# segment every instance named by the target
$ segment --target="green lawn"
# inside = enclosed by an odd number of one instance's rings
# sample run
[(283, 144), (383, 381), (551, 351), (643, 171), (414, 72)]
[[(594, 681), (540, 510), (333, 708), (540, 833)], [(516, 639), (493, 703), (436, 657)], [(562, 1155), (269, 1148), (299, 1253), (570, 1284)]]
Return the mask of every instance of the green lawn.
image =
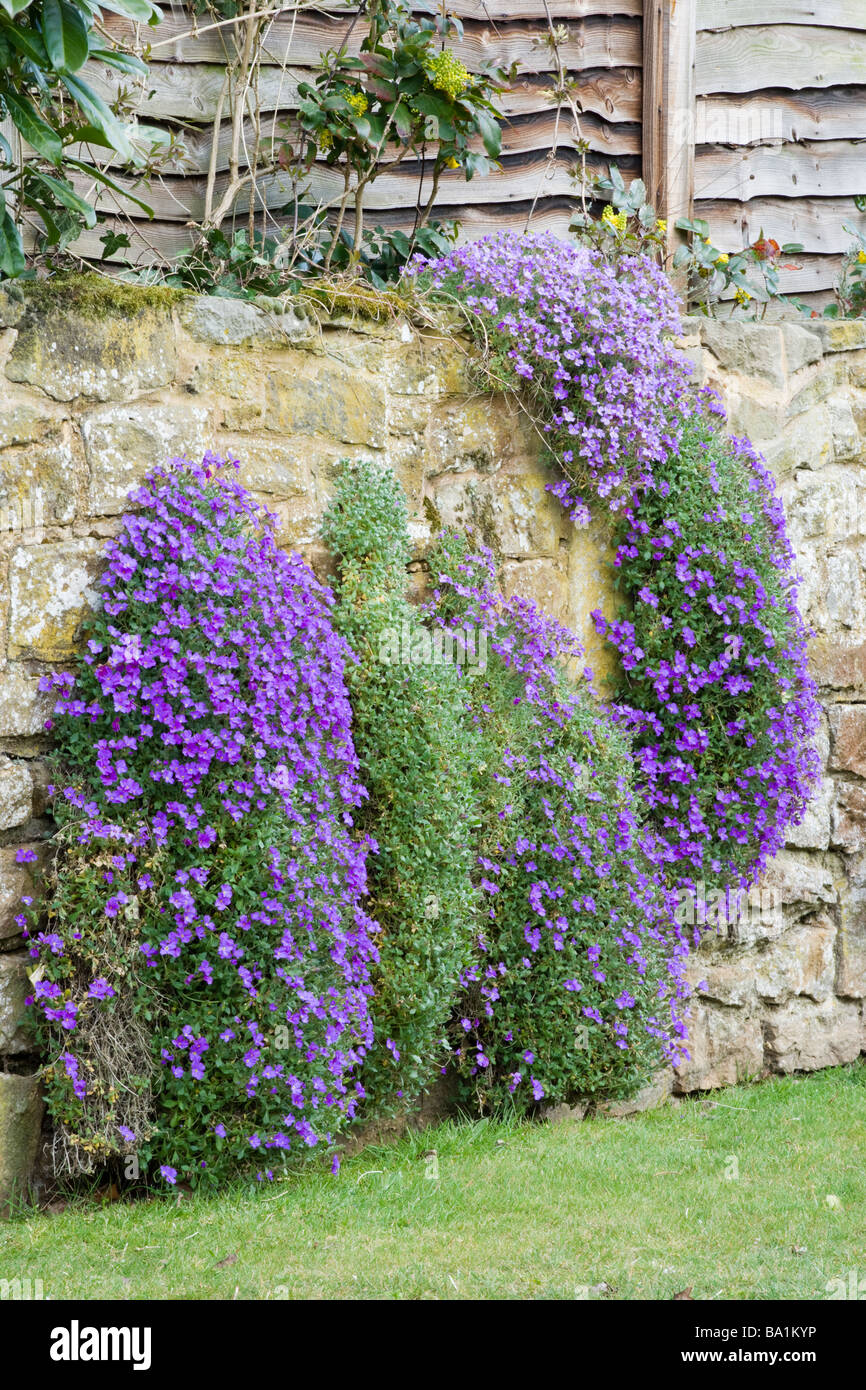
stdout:
[(694, 1299), (827, 1299), (827, 1281), (866, 1276), (866, 1061), (850, 1067), (730, 1089), (624, 1121), (597, 1119), (574, 1125), (446, 1124), (386, 1148), (368, 1148), (345, 1163), (338, 1175), (312, 1170), (276, 1188), (236, 1188), (219, 1197), (70, 1205), (57, 1215), (21, 1216), (0, 1233), (0, 1278), (42, 1278), (46, 1298), (561, 1298), (668, 1299), (690, 1285)]

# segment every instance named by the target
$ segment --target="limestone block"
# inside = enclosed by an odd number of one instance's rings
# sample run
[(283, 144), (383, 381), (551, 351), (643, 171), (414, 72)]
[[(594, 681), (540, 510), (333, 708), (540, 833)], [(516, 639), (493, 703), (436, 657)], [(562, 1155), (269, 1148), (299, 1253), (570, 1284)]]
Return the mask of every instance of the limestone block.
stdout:
[(825, 352), (846, 352), (866, 347), (866, 322), (859, 320), (821, 320), (816, 322), (811, 331), (818, 336)]
[(218, 298), (213, 296), (196, 296), (184, 300), (179, 311), (179, 318), (187, 333), (198, 342), (236, 346), (256, 346), (295, 343), (312, 338), (316, 333), (315, 321), (307, 317), (294, 306), (275, 306), (272, 311), (243, 300)]
[(0, 756), (0, 831), (18, 826), (29, 820), (32, 814), (33, 796), (33, 782), (30, 770), (25, 761)]
[(666, 1103), (672, 1093), (674, 1077), (672, 1070), (667, 1066), (657, 1072), (633, 1097), (619, 1101), (603, 1102), (596, 1107), (596, 1114), (610, 1118), (623, 1118), (657, 1108)]
[(735, 940), (747, 944), (769, 940), (780, 935), (785, 926), (805, 915), (814, 915), (815, 909), (836, 904), (838, 897), (833, 868), (822, 856), (787, 849), (779, 852), (769, 864), (760, 884), (760, 894), (774, 910), (745, 914), (736, 924)]
[(866, 705), (854, 705), (838, 704), (830, 707), (829, 716), (832, 735), (832, 748), (828, 762), (831, 768), (853, 773), (866, 779)]
[(730, 387), (724, 392), (728, 418), (728, 427), (733, 435), (744, 435), (754, 441), (776, 440), (784, 422), (784, 413), (779, 400), (763, 399), (750, 393), (737, 391)]
[(25, 999), (31, 990), (26, 968), (31, 961), (27, 953), (0, 954), (0, 1055), (16, 1055), (30, 1051), (33, 1046), (32, 1032), (26, 1014)]
[(350, 367), (338, 366), (329, 361), (323, 366), (312, 358), (304, 368), (275, 368), (269, 372), (266, 383), (266, 428), (288, 435), (297, 434), (323, 435), (344, 443), (369, 445), (378, 449), (384, 445), (386, 433), (386, 405), (384, 389), (379, 382), (369, 380)]
[(166, 385), (173, 379), (176, 367), (175, 343), (169, 307), (142, 307), (137, 313), (108, 313), (99, 317), (80, 311), (73, 302), (65, 307), (59, 301), (42, 310), (29, 306), (5, 371), (10, 380), (35, 386), (57, 401), (70, 401), (81, 396), (103, 401), (122, 401), (139, 392)]
[(0, 448), (34, 443), (50, 431), (56, 429), (61, 420), (66, 417), (66, 412), (31, 394), (17, 391), (6, 386), (0, 396)]
[[(0, 942), (20, 935), (21, 928), (14, 919), (22, 912), (22, 896), (34, 896), (36, 885), (35, 874), (47, 859), (48, 849), (43, 841), (22, 846), (0, 847)], [(22, 847), (33, 851), (38, 855), (36, 863), (18, 863), (16, 856)]]
[(830, 413), (824, 404), (810, 410), (806, 419), (800, 418), (789, 420), (777, 435), (761, 443), (761, 449), (775, 477), (782, 478), (799, 468), (820, 469), (834, 460), (833, 428)]
[(831, 818), (834, 794), (833, 784), (830, 780), (822, 778), (805, 811), (801, 823), (789, 827), (786, 840), (786, 847), (819, 850), (825, 850), (829, 848), (831, 837)]
[(859, 1055), (863, 1041), (862, 1021), (859, 1004), (830, 997), (819, 1004), (804, 998), (793, 998), (778, 1008), (769, 1008), (763, 1024), (768, 1064), (775, 1070), (786, 1073), (801, 1070), (807, 1071), (851, 1062)]
[(809, 643), (809, 664), (811, 672), (819, 686), (840, 690), (862, 690), (866, 684), (866, 642), (851, 642), (849, 638), (827, 636), (822, 634), (812, 638)]
[(86, 457), (90, 472), (88, 503), (90, 516), (120, 515), (127, 507), (129, 494), (153, 468), (175, 457), (184, 457), (198, 463), (212, 443), (209, 426), (210, 416), (207, 407), (197, 402), (170, 401), (101, 406), (83, 417), (82, 428)]
[(856, 880), (841, 904), (840, 923), (836, 944), (837, 968), (835, 985), (836, 993), (843, 998), (862, 999), (866, 996), (866, 885)]
[(214, 448), (220, 456), (237, 459), (240, 465), (238, 477), (241, 484), (255, 494), (270, 498), (291, 499), (313, 496), (308, 465), (308, 450), (304, 443), (265, 437), (234, 436), (220, 433), (216, 437)]
[(744, 1009), (720, 1007), (706, 1001), (696, 1001), (688, 1025), (690, 1058), (675, 1069), (673, 1090), (679, 1094), (734, 1084), (742, 1080), (759, 1076), (764, 1072), (763, 1042), (760, 1020)]
[(68, 429), (21, 448), (13, 447), (0, 452), (0, 529), (17, 531), (31, 544), (39, 542), (42, 529), (47, 525), (68, 524), (75, 518), (77, 494), (77, 476), (82, 465), (80, 440)]
[(561, 622), (566, 622), (568, 595), (566, 566), (558, 560), (545, 558), (536, 558), (523, 560), (507, 560), (502, 567), (502, 585), (507, 596), (518, 594), (535, 602), (549, 615)]
[(831, 835), (831, 844), (853, 854), (866, 848), (866, 787), (853, 783), (839, 782), (836, 788), (836, 800), (833, 812)]
[(87, 609), (93, 606), (96, 596), (95, 580), (100, 567), (103, 545), (100, 541), (82, 538), (29, 548), (19, 546), (10, 558), (10, 613), (8, 651), (10, 658), (31, 657), (50, 662), (67, 659), (75, 649), (78, 628)]
[(429, 412), (430, 421), (427, 436), (426, 472), (429, 479), (435, 479), (445, 473), (461, 473), (472, 471), (491, 473), (501, 468), (516, 455), (525, 458), (525, 427), (514, 405), (499, 397), (477, 396), (471, 399), (450, 398)]
[(56, 695), (39, 690), (40, 677), (30, 675), (21, 665), (10, 663), (0, 670), (0, 738), (26, 738), (43, 733), (45, 720), (49, 717), (56, 701)]
[(744, 949), (734, 950), (715, 950), (707, 956), (700, 954), (692, 957), (689, 968), (689, 977), (695, 987), (701, 985), (700, 993), (701, 997), (731, 1008), (742, 1008), (754, 1000), (755, 993), (754, 982), (756, 959), (755, 953)]
[(841, 461), (857, 458), (862, 448), (862, 442), (850, 401), (846, 396), (838, 394), (828, 399), (827, 406), (830, 413), (831, 424), (836, 459)]
[(850, 548), (826, 557), (827, 588), (825, 601), (827, 614), (832, 621), (841, 627), (862, 629), (864, 612), (859, 556)]
[(36, 1076), (0, 1072), (0, 1215), (5, 1215), (4, 1209), (12, 1198), (24, 1194), (37, 1156), (40, 1140), (43, 1105), (39, 1081)]
[(545, 491), (546, 475), (536, 468), (528, 466), (524, 474), (499, 476), (489, 480), (475, 476), (445, 474), (436, 484), (434, 490), (435, 505), (443, 524), (478, 528), (487, 544), (510, 558), (544, 555), (552, 557), (558, 552), (560, 538), (565, 535), (561, 510), (555, 500)]
[(733, 321), (707, 320), (702, 326), (702, 342), (708, 347), (722, 367), (743, 376), (760, 378), (780, 388), (786, 384), (786, 373), (783, 355), (783, 341), (781, 329), (774, 325), (756, 325)]
[(827, 999), (833, 991), (835, 975), (835, 951), (836, 927), (830, 916), (823, 912), (815, 918), (788, 930), (761, 951), (755, 963), (755, 987), (759, 998), (774, 1004), (782, 1004), (793, 996), (807, 996), (818, 1002)]
[(823, 345), (819, 336), (810, 329), (793, 323), (782, 323), (781, 328), (785, 352), (785, 359), (788, 372), (793, 375), (805, 367), (819, 361), (823, 354)]
[(857, 485), (857, 479), (851, 471), (837, 466), (816, 474), (808, 470), (799, 470), (793, 479), (787, 481), (782, 490), (789, 533), (798, 555), (804, 540), (819, 539), (842, 541), (862, 533), (866, 520), (862, 491)]

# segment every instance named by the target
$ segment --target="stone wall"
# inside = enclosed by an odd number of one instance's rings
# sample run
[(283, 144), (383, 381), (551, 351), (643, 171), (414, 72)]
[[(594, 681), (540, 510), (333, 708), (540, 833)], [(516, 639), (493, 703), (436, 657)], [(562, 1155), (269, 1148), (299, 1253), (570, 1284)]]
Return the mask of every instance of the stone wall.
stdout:
[(824, 710), (819, 744), (825, 774), (810, 807), (767, 876), (768, 900), (775, 896), (782, 910), (749, 915), (706, 940), (694, 960), (694, 979), (707, 982), (693, 1025), (693, 1059), (676, 1078), (675, 1089), (689, 1090), (727, 1084), (744, 1075), (808, 1070), (853, 1060), (866, 1048), (866, 614), (863, 585), (866, 552), (866, 324), (854, 322), (762, 325), (686, 320), (682, 345), (695, 364), (696, 378), (718, 390), (727, 408), (731, 433), (749, 436), (765, 455), (779, 483), (802, 580), (801, 605), (811, 629), (810, 658)]
[[(47, 699), (36, 690), (41, 673), (70, 660), (94, 589), (105, 541), (117, 532), (128, 491), (156, 463), (179, 453), (199, 458), (207, 448), (241, 459), (241, 480), (278, 515), (282, 543), (300, 550), (324, 578), (329, 566), (317, 530), (339, 458), (366, 454), (392, 463), (409, 495), (417, 583), (429, 540), (440, 522), (473, 523), (499, 553), (506, 588), (528, 594), (580, 634), (600, 681), (613, 669), (587, 617), (594, 606), (613, 613), (601, 531), (575, 532), (546, 492), (539, 439), (514, 402), (484, 394), (473, 384), (468, 349), (453, 333), (421, 334), (399, 321), (269, 314), (243, 302), (112, 292), (13, 299), (0, 293), (0, 1190), (4, 1186), (3, 1149), (25, 1167), (39, 1132), (32, 1042), (20, 1024), (28, 961), (14, 918), (30, 872), (14, 862), (19, 846), (40, 847), (51, 826), (46, 814)], [(760, 442), (781, 482), (803, 570), (808, 614), (817, 630), (813, 654), (827, 709), (822, 746), (828, 773), (812, 809), (772, 872), (786, 904), (781, 922), (743, 937), (739, 927), (702, 948), (696, 968), (709, 987), (694, 1020), (694, 1060), (675, 1080), (680, 1091), (709, 1087), (769, 1071), (816, 1067), (851, 1059), (866, 1045), (863, 1014), (866, 973), (866, 626), (862, 605), (866, 406), (866, 330), (843, 324), (819, 329), (686, 323), (682, 347), (726, 398), (734, 426)]]

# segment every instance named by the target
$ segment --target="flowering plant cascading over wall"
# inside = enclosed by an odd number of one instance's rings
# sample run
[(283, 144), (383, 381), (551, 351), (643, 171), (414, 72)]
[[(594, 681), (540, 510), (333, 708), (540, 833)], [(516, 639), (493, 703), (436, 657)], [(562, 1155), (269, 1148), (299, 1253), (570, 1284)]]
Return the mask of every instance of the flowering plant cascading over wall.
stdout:
[(416, 262), (411, 271), (437, 295), (456, 298), (476, 314), (488, 345), (488, 371), (500, 384), (518, 386), (547, 439), (558, 478), (549, 485), (578, 526), (601, 504), (614, 526), (619, 591), (626, 603), (616, 623), (593, 614), (598, 627), (621, 653), (624, 677), (617, 694), (621, 716), (632, 727), (644, 794), (653, 810), (660, 856), (684, 884), (711, 873), (717, 882), (743, 889), (754, 881), (805, 809), (819, 764), (811, 743), (819, 722), (815, 688), (806, 668), (806, 633), (797, 605), (793, 557), (774, 480), (747, 441), (726, 439), (721, 406), (711, 393), (692, 390), (687, 367), (669, 344), (678, 326), (677, 301), (662, 271), (643, 257), (625, 257), (614, 270), (600, 253), (568, 245), (549, 235), (500, 235), (463, 247), (432, 263)]
[(675, 921), (673, 897), (662, 865), (653, 862), (655, 836), (646, 827), (634, 788), (628, 735), (563, 669), (584, 655), (574, 635), (522, 596), (502, 597), (493, 556), (483, 545), (473, 554), (464, 538), (446, 532), (430, 560), (437, 582), (428, 611), (459, 629), (467, 624), (483, 635), (488, 656), (486, 671), (462, 678), (479, 769), (480, 885), (488, 909), (478, 937), (478, 961), (467, 974), (464, 1006), (454, 1028), (458, 1069), (483, 1109), (503, 1103), (524, 1111), (546, 1103), (627, 1096), (665, 1059), (677, 1062), (685, 1052), (684, 1002), (691, 992), (683, 974), (689, 947)]
[(43, 917), (32, 918), (31, 956), (38, 962), (34, 998), (51, 1055), (47, 1096), (62, 1138), (64, 1172), (118, 1155), (157, 1165), (168, 1183), (214, 1180), (250, 1160), (270, 1179), (286, 1157), (325, 1144), (353, 1114), (358, 1098), (356, 1071), (372, 1040), (369, 1004), (374, 925), (363, 910), (368, 843), (353, 836), (353, 818), (364, 794), (358, 779), (343, 666), (351, 654), (331, 623), (332, 598), (300, 559), (278, 550), (269, 519), (219, 461), (208, 455), (199, 467), (178, 460), (148, 477), (108, 552), (100, 605), (75, 675), (56, 674), (59, 762), (69, 784), (55, 795), (59, 862)]

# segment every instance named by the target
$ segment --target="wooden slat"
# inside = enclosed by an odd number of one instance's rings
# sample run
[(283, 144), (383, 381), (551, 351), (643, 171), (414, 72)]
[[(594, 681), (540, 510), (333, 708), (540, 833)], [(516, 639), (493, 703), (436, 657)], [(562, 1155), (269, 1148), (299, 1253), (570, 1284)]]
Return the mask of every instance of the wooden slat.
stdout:
[[(502, 205), (535, 196), (537, 189), (544, 197), (576, 195), (573, 177), (574, 157), (564, 152), (551, 167), (543, 156), (535, 153), (505, 158), (502, 168), (484, 179), (475, 178), (469, 184), (456, 172), (443, 175), (436, 206), (440, 214), (454, 216), (470, 197), (474, 203)], [(155, 181), (147, 191), (118, 176), (117, 185), (130, 188), (146, 200), (158, 220), (200, 222), (205, 214), (205, 179), (198, 174), (187, 178), (166, 178)], [(414, 207), (419, 197), (429, 197), (429, 175), (419, 193), (420, 165), (407, 161), (396, 171), (380, 175), (368, 188), (364, 206), (372, 212), (395, 207)], [(315, 165), (309, 179), (310, 199), (331, 204), (343, 185), (338, 169)], [(269, 208), (283, 207), (293, 196), (288, 175), (272, 174), (259, 179), (256, 196)], [(99, 207), (115, 210), (119, 207), (117, 197), (107, 190), (99, 196)], [(622, 170), (637, 172), (638, 161), (625, 156), (617, 162)], [(606, 175), (609, 166), (602, 158), (590, 159), (590, 168)], [(240, 195), (235, 209), (242, 213), (249, 205), (249, 191)], [(216, 180), (217, 200), (226, 185), (227, 176), (221, 173)], [(76, 179), (76, 188), (89, 187), (83, 179)]]
[(866, 87), (841, 87), (825, 91), (815, 90), (795, 93), (775, 92), (744, 96), (717, 96), (698, 99), (696, 115), (696, 144), (748, 145), (762, 141), (784, 141), (866, 139)]
[(826, 88), (838, 85), (866, 83), (866, 42), (862, 31), (779, 24), (697, 34), (696, 56), (696, 94), (756, 91), (776, 87), (795, 90), (811, 87)]
[[(224, 67), (214, 64), (153, 63), (150, 68), (147, 86), (136, 106), (138, 117), (149, 122), (169, 121), (200, 124), (213, 119), (224, 80)], [(641, 69), (623, 68), (604, 71), (594, 70), (581, 74), (579, 98), (583, 110), (597, 115), (612, 123), (641, 121)], [(297, 84), (310, 78), (304, 69), (265, 66), (261, 70), (259, 84), (260, 110), (265, 113), (297, 108)], [(507, 117), (551, 110), (551, 104), (547, 96), (552, 78), (542, 74), (520, 78), (513, 87), (502, 95), (500, 105)], [(103, 68), (89, 73), (89, 79), (96, 90), (108, 100), (113, 100), (127, 85), (120, 75)]]
[(666, 0), (645, 0), (644, 29), (643, 177), (658, 216), (668, 221), (667, 250), (671, 255), (682, 235), (675, 228), (676, 219), (691, 215), (694, 182), (695, 22), (695, 0), (680, 0), (675, 7)]
[[(130, 263), (141, 268), (157, 265), (172, 265), (180, 253), (189, 248), (194, 233), (182, 223), (156, 221), (137, 224), (133, 232), (134, 244), (132, 249), (115, 253), (110, 264)], [(473, 240), (508, 227), (522, 232), (532, 201), (522, 201), (502, 210), (470, 205), (457, 210), (461, 224), (460, 242)], [(570, 199), (540, 199), (532, 215), (531, 230), (549, 231), (565, 239), (573, 213), (573, 205)], [(99, 239), (107, 229), (129, 233), (129, 224), (125, 219), (108, 217), (104, 224), (81, 235), (73, 245), (74, 252), (83, 257), (99, 261), (103, 248)], [(399, 226), (407, 230), (411, 228), (412, 214), (407, 208), (398, 211), (377, 213), (369, 225)]]
[[(635, 17), (614, 15), (593, 17), (567, 22), (568, 38), (559, 48), (567, 68), (637, 66), (641, 64), (641, 22)], [(532, 47), (532, 36), (544, 38), (548, 26), (508, 22), (494, 25), (467, 19), (462, 40), (455, 38), (448, 45), (470, 70), (476, 70), (483, 61), (507, 65), (517, 60), (524, 72), (548, 71), (552, 61), (546, 47)], [(342, 45), (350, 25), (345, 17), (335, 20), (301, 14), (293, 25), (290, 18), (275, 20), (268, 30), (263, 49), (270, 62), (310, 67), (318, 65), (322, 51)], [(167, 13), (158, 28), (160, 45), (153, 55), (189, 63), (225, 61), (227, 43), (231, 52), (231, 26), (223, 30), (204, 29), (197, 38), (189, 35), (189, 21)], [(119, 40), (130, 42), (135, 26), (117, 16), (110, 16), (106, 28)], [(363, 35), (363, 26), (355, 25), (346, 47), (347, 53), (357, 54)], [(181, 42), (165, 43), (175, 35), (183, 36)], [(156, 31), (148, 36), (151, 43), (157, 43)]]
[(732, 252), (757, 239), (762, 232), (781, 243), (800, 243), (806, 253), (833, 254), (848, 250), (851, 239), (843, 229), (847, 225), (866, 234), (866, 214), (858, 213), (849, 198), (798, 199), (778, 198), (764, 198), (745, 203), (710, 200), (696, 202), (695, 215), (708, 220), (712, 240), (721, 250)]
[(866, 26), (862, 0), (697, 0), (697, 30), (720, 29), (730, 27), (782, 24), (798, 24), (828, 26), (855, 29)]
[[(556, 132), (558, 152), (571, 152), (576, 159), (578, 138), (586, 140), (591, 151), (610, 157), (640, 156), (641, 130), (639, 123), (611, 125), (590, 114), (582, 116), (579, 135), (570, 117), (563, 114), (557, 132), (555, 114), (547, 109), (503, 123), (502, 155), (520, 154), (551, 150)], [(185, 129), (180, 135), (177, 157), (160, 163), (162, 175), (180, 177), (207, 173), (213, 141), (212, 127)], [(231, 124), (225, 121), (220, 128), (217, 139), (216, 169), (221, 172), (228, 168), (232, 134)], [(262, 163), (266, 162), (273, 138), (278, 145), (291, 134), (284, 128), (282, 115), (276, 138), (272, 136), (269, 122), (266, 128), (262, 151)], [(252, 149), (256, 140), (253, 123), (246, 122), (243, 133), (246, 149)], [(82, 159), (90, 159), (93, 153), (81, 147), (70, 147), (70, 153)], [(167, 148), (170, 128), (166, 126), (152, 126), (153, 132), (161, 132)], [(118, 157), (109, 158), (107, 167), (124, 167)], [(480, 152), (482, 147), (479, 136), (469, 143)]]
[(866, 187), (866, 140), (860, 141), (828, 141), (817, 143), (787, 144), (777, 148), (765, 145), (742, 149), (705, 148), (698, 152), (695, 163), (695, 199), (732, 199), (743, 201), (771, 196), (787, 196), (795, 198), (824, 197), (860, 194)]

